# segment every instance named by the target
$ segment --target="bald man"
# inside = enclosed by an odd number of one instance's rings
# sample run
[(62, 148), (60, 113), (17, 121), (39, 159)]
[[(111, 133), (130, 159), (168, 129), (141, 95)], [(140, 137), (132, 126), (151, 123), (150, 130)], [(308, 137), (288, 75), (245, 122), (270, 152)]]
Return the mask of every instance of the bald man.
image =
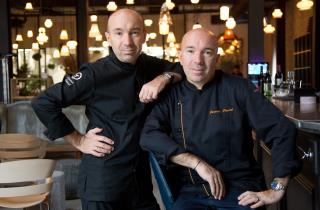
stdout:
[[(183, 185), (173, 209), (177, 210), (218, 209), (248, 210), (252, 208), (261, 208), (265, 205), (277, 202), (283, 197), (289, 178), (295, 175), (300, 169), (300, 164), (295, 155), (295, 126), (282, 113), (257, 91), (250, 81), (215, 70), (215, 66), (219, 56), (217, 52), (217, 39), (212, 32), (205, 29), (197, 29), (187, 32), (183, 38), (181, 46), (180, 61), (186, 75), (186, 79), (172, 87), (166, 95), (157, 102), (147, 119), (143, 130), (140, 143), (143, 148), (156, 154), (162, 164), (174, 163), (178, 165), (178, 181)], [(252, 129), (256, 131), (267, 145), (272, 145), (273, 169), (274, 180), (271, 185), (272, 189), (266, 190), (262, 170), (253, 155), (253, 141), (251, 133)]]
[[(139, 138), (149, 102), (156, 99), (160, 91), (178, 75), (171, 72), (177, 65), (151, 57), (141, 53), (142, 45), (145, 41), (146, 35), (142, 17), (135, 11), (128, 9), (121, 9), (112, 14), (109, 18), (106, 36), (111, 46), (113, 51), (110, 55), (95, 62), (83, 65), (78, 73), (72, 76), (67, 76), (64, 81), (50, 88), (32, 100), (32, 105), (39, 118), (47, 128), (46, 134), (50, 140), (63, 137), (83, 153), (79, 174), (79, 183), (78, 188), (83, 210), (94, 210), (98, 209), (111, 210), (157, 210), (159, 207), (152, 193), (150, 170), (146, 153), (139, 148)], [(89, 120), (86, 135), (80, 134), (73, 126), (67, 117), (62, 113), (61, 109), (73, 104), (81, 104), (86, 106), (86, 114)]]

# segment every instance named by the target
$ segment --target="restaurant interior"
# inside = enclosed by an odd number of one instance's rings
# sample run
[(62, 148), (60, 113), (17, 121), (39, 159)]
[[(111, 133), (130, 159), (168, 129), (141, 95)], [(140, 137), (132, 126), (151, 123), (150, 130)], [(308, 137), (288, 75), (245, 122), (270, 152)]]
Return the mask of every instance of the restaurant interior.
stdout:
[[(82, 153), (62, 139), (50, 143), (44, 134), (45, 128), (36, 116), (30, 105), (30, 100), (53, 85), (62, 82), (65, 75), (76, 74), (82, 64), (95, 61), (110, 54), (110, 46), (105, 36), (108, 18), (114, 11), (123, 8), (130, 8), (140, 13), (144, 19), (147, 37), (142, 49), (143, 53), (174, 62), (179, 62), (178, 56), (183, 35), (189, 30), (202, 27), (211, 30), (218, 38), (218, 52), (221, 56), (216, 67), (228, 73), (247, 78), (257, 85), (262, 74), (270, 73), (271, 94), (266, 96), (290, 119), (295, 123), (298, 129), (297, 150), (303, 162), (303, 168), (300, 174), (291, 180), (285, 196), (280, 202), (267, 207), (268, 210), (320, 210), (320, 204), (320, 64), (320, 0), (117, 0), (113, 1), (105, 0), (0, 0), (0, 25), (2, 29), (0, 40), (0, 100), (0, 163), (6, 163), (4, 154), (13, 149), (9, 145), (17, 145), (23, 150), (22, 142), (28, 139), (36, 142), (32, 150), (37, 151), (36, 155), (27, 153), (23, 158), (55, 159), (57, 163), (49, 169), (53, 183), (49, 200), (46, 195), (41, 202), (46, 200), (52, 210), (73, 209), (82, 209), (76, 193), (78, 168)], [(270, 150), (262, 141), (256, 138), (254, 151), (265, 172), (266, 182), (272, 180), (272, 170)], [(83, 106), (72, 106), (63, 110), (80, 132), (85, 132), (88, 121)], [(163, 186), (158, 175), (154, 174), (154, 191), (162, 209), (170, 209), (169, 199), (163, 192)], [(16, 208), (25, 208), (17, 202), (28, 203), (24, 200), (17, 199)], [(2, 201), (0, 189), (0, 209), (8, 208)], [(153, 173), (160, 173), (157, 168), (151, 160)], [(311, 101), (303, 101), (308, 96)], [(0, 167), (0, 175), (5, 169)], [(42, 163), (47, 166), (52, 163)], [(19, 149), (13, 148), (14, 153)]]

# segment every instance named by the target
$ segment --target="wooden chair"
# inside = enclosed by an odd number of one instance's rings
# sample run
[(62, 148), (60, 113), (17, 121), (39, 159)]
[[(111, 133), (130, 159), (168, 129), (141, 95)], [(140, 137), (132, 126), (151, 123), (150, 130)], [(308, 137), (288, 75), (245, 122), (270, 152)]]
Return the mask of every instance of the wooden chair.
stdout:
[[(8, 208), (24, 208), (40, 204), (45, 203), (47, 197), (51, 189), (53, 182), (52, 176), (55, 166), (55, 161), (47, 159), (28, 159), (24, 160), (20, 160), (4, 162), (0, 163), (0, 206)], [(48, 209), (49, 210), (49, 205), (47, 201)]]
[(43, 140), (40, 139), (35, 136), (28, 134), (24, 134), (12, 133), (10, 134), (0, 134), (0, 161), (20, 159), (35, 158), (42, 158), (45, 156), (46, 150), (46, 145), (47, 143)]

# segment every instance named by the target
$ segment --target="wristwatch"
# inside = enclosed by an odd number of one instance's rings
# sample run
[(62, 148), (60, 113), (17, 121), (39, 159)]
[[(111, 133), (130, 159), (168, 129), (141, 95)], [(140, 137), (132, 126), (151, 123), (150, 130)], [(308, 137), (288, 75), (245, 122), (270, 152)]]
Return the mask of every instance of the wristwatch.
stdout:
[(174, 77), (173, 73), (169, 72), (164, 72), (162, 75), (167, 79), (169, 80), (169, 84), (171, 84), (173, 82), (174, 78)]
[(287, 189), (285, 188), (287, 187), (279, 182), (277, 181), (279, 180), (274, 179), (271, 183), (270, 185), (272, 190), (278, 191), (283, 190)]

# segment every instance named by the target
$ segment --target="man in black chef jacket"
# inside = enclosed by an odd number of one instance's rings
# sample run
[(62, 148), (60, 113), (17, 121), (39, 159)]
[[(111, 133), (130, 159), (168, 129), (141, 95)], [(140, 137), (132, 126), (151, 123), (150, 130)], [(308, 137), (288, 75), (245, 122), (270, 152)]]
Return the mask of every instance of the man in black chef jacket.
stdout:
[[(106, 36), (113, 50), (110, 55), (95, 62), (83, 65), (77, 74), (65, 77), (63, 82), (50, 88), (32, 100), (32, 105), (38, 117), (47, 128), (46, 134), (48, 138), (52, 140), (63, 137), (83, 153), (79, 174), (79, 183), (78, 188), (83, 210), (105, 209), (110, 210), (155, 210), (159, 207), (152, 193), (151, 179), (147, 156), (141, 152), (139, 145), (139, 137), (145, 118), (146, 104), (156, 99), (160, 91), (174, 79), (178, 79), (180, 75), (172, 72), (176, 65), (141, 53), (142, 45), (145, 41), (146, 34), (142, 17), (135, 11), (128, 9), (121, 9), (112, 14), (108, 20), (108, 30)], [(62, 112), (61, 109), (73, 104), (81, 104), (86, 106), (86, 114), (89, 120), (86, 135), (80, 134)]]
[[(196, 29), (188, 32), (183, 38), (181, 45), (180, 61), (186, 75), (186, 79), (175, 85), (157, 102), (145, 123), (141, 138), (141, 145), (144, 149), (154, 152), (163, 165), (172, 162), (179, 165), (178, 174), (182, 187), (173, 209), (180, 210), (208, 209), (214, 207), (218, 209), (239, 209), (263, 208), (264, 205), (274, 203), (280, 200), (283, 196), (290, 177), (294, 176), (300, 170), (300, 164), (295, 155), (295, 138), (296, 132), (295, 125), (288, 120), (281, 112), (260, 93), (250, 81), (215, 70), (215, 66), (219, 56), (217, 52), (217, 39), (212, 32), (205, 29)], [(253, 156), (253, 149), (252, 128), (256, 131), (265, 143), (271, 147), (274, 179), (271, 185), (271, 189), (266, 190), (264, 182), (263, 172)]]

